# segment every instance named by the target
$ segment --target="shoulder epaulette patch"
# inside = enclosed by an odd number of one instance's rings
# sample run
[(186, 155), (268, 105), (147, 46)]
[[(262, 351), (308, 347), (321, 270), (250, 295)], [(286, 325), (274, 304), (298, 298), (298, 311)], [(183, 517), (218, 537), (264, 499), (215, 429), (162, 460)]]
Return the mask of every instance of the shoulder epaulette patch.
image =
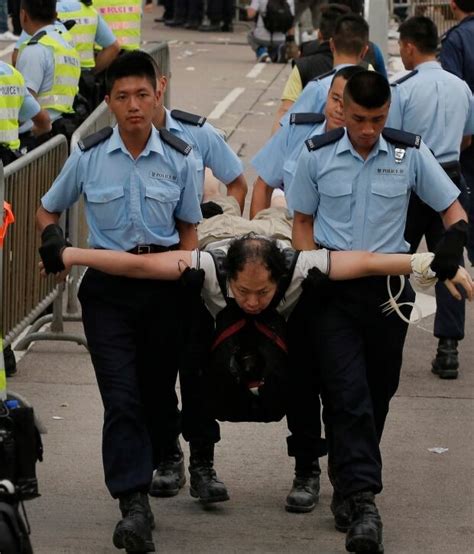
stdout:
[(325, 118), (324, 114), (318, 113), (311, 112), (307, 113), (292, 113), (290, 116), (290, 125), (309, 124), (318, 124), (324, 122)]
[(75, 26), (77, 22), (73, 19), (68, 19), (70, 20), (63, 21), (62, 23), (65, 28), (69, 31)]
[(32, 37), (27, 44), (30, 45), (34, 45), (38, 43), (47, 33), (45, 30), (43, 30)]
[(192, 148), (190, 145), (166, 129), (162, 128), (159, 131), (161, 139), (167, 144), (182, 154), (186, 156), (191, 152)]
[(414, 70), (397, 80), (391, 83), (391, 86), (395, 86), (401, 84), (405, 82), (411, 78), (418, 73), (418, 70)]
[(419, 135), (395, 129), (390, 128), (386, 128), (381, 132), (384, 139), (393, 144), (406, 147), (412, 147), (419, 148), (421, 143), (421, 136)]
[(107, 139), (112, 135), (113, 131), (112, 127), (108, 126), (85, 138), (78, 142), (78, 146), (81, 151), (85, 152)]
[(315, 135), (305, 141), (308, 151), (313, 151), (318, 149), (322, 147), (335, 142), (341, 139), (344, 135), (344, 128), (340, 127), (328, 132), (321, 135)]
[(336, 69), (332, 69), (332, 70), (317, 76), (312, 79), (312, 81), (318, 81), (330, 76), (334, 75), (336, 73)]
[(193, 114), (179, 110), (172, 110), (170, 113), (173, 118), (179, 121), (193, 125), (197, 126), (202, 127), (206, 121), (205, 117), (199, 115)]

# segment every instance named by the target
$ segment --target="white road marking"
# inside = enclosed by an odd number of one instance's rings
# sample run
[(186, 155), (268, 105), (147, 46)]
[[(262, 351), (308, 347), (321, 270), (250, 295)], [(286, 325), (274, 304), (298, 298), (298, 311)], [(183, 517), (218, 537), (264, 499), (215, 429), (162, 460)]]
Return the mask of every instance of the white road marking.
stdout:
[[(430, 295), (418, 292), (417, 291), (415, 302), (420, 308), (422, 312), (422, 318), (427, 317), (436, 312), (436, 298)], [(417, 316), (415, 310), (413, 310), (411, 316), (411, 320), (416, 319)]]
[(14, 50), (15, 44), (14, 42), (7, 47), (2, 50), (0, 50), (0, 57), (4, 56), (10, 53)]
[(256, 78), (262, 71), (266, 65), (267, 64), (262, 63), (258, 63), (254, 65), (254, 66), (248, 73), (246, 76), (248, 78)]
[(226, 111), (231, 105), (246, 89), (242, 87), (237, 87), (232, 90), (222, 101), (220, 101), (208, 116), (208, 119), (219, 119)]

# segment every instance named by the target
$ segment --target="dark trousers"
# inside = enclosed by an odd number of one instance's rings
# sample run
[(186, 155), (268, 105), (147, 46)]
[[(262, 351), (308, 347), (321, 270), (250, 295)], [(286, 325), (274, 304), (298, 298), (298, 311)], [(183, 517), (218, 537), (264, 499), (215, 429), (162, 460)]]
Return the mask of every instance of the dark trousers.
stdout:
[(462, 174), (466, 182), (467, 190), (469, 198), (469, 234), (467, 248), (468, 257), (470, 262), (474, 265), (474, 142), (470, 147), (464, 150), (461, 154), (460, 158)]
[[(424, 235), (429, 250), (433, 251), (444, 233), (444, 228), (442, 220), (439, 214), (420, 200), (416, 195), (412, 194), (409, 205), (405, 233), (405, 240), (410, 243), (410, 250), (413, 254), (418, 248)], [(460, 340), (464, 339), (465, 315), (465, 300), (459, 301), (454, 298), (442, 282), (438, 282), (435, 287), (437, 306), (434, 324), (434, 336), (438, 338), (449, 338)], [(461, 191), (459, 199), (462, 205), (467, 209), (468, 200), (465, 185), (458, 173), (450, 176)], [(458, 264), (464, 266), (464, 261), (462, 256)]]
[[(334, 486), (345, 497), (360, 490), (371, 490), (376, 493), (382, 490), (380, 442), (391, 399), (397, 390), (402, 362), (402, 352), (408, 326), (395, 313), (385, 317), (379, 305), (387, 300), (386, 278), (373, 278), (329, 283), (318, 304), (308, 305), (309, 323), (304, 339), (309, 348), (308, 363), (311, 371), (319, 377), (312, 382), (319, 384), (324, 408), (323, 417), (326, 428), (331, 475)], [(311, 416), (308, 405), (298, 413), (297, 403), (292, 401), (291, 406), (294, 411), (290, 416), (295, 441), (301, 444), (317, 431), (319, 424), (319, 402), (313, 401), (314, 410)], [(408, 281), (398, 302), (412, 302), (415, 296)], [(398, 290), (398, 279), (393, 280), (392, 290)], [(308, 444), (308, 452), (314, 451), (314, 445)], [(313, 398), (317, 396), (319, 390), (313, 390)]]
[(203, 0), (176, 0), (175, 5), (175, 19), (178, 20), (198, 22), (202, 21), (204, 10), (204, 4)]
[(221, 22), (228, 24), (232, 23), (234, 15), (234, 4), (233, 0), (208, 0), (207, 9), (207, 15), (212, 24), (217, 24)]
[[(162, 281), (130, 279), (108, 275), (98, 271), (89, 269), (84, 276), (79, 292), (85, 332), (104, 408), (103, 437), (102, 450), (106, 485), (114, 498), (128, 492), (147, 491), (150, 483), (154, 466), (153, 455), (153, 443), (164, 442), (163, 429), (157, 424), (164, 419), (179, 426), (176, 403), (175, 386), (180, 340), (182, 310), (180, 304), (179, 283)], [(174, 437), (179, 433), (179, 428), (172, 428), (170, 423), (165, 431)]]

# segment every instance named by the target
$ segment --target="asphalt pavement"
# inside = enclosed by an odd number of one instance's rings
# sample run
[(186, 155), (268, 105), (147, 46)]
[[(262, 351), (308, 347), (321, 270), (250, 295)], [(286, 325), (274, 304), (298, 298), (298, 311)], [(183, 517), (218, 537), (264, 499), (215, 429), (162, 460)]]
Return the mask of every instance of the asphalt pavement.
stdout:
[[(456, 381), (441, 381), (430, 372), (430, 363), (437, 345), (432, 335), (433, 315), (433, 290), (419, 298), (427, 316), (409, 329), (399, 390), (392, 402), (382, 445), (385, 487), (377, 502), (384, 522), (385, 550), (387, 554), (449, 553), (464, 554), (474, 553), (473, 528), (474, 346), (472, 336), (474, 309), (467, 306), (466, 337), (460, 347), (461, 374)], [(102, 407), (89, 357), (84, 348), (70, 343), (38, 342), (20, 359), (17, 376), (9, 380), (9, 387), (29, 398), (49, 432), (44, 437), (45, 459), (38, 467), (41, 497), (26, 504), (32, 530), (32, 540), (36, 554), (92, 554), (116, 552), (110, 539), (119, 515), (117, 502), (110, 498), (104, 484), (101, 460)], [(291, 484), (293, 471), (292, 460), (286, 456), (286, 424), (221, 424), (222, 439), (216, 448), (216, 469), (229, 488), (230, 501), (205, 509), (189, 495), (188, 483), (176, 498), (150, 500), (157, 523), (154, 537), (158, 552), (189, 554), (274, 553), (299, 554), (310, 552), (332, 554), (344, 552), (344, 535), (335, 531), (329, 508), (331, 488), (323, 470), (321, 500), (314, 512), (307, 514), (290, 514), (284, 511), (284, 501)], [(210, 121), (227, 132), (230, 144), (244, 161), (249, 184), (256, 177), (248, 162), (268, 137), (281, 90), (290, 71), (290, 65), (257, 64), (246, 40), (247, 25), (237, 24), (234, 33), (202, 33), (168, 28), (152, 22), (162, 9), (154, 8), (154, 13), (146, 15), (144, 36), (147, 41), (169, 40), (172, 60), (171, 106), (213, 117)], [(80, 323), (67, 323), (67, 329), (82, 333)], [(2, 43), (0, 56), (7, 60), (9, 44)], [(442, 453), (432, 452), (433, 448), (442, 448)]]

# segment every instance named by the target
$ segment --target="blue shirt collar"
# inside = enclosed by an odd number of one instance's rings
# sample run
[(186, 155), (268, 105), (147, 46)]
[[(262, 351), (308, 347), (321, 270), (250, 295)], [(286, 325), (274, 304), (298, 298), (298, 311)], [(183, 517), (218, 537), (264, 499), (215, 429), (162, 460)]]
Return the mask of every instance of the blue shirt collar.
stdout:
[(182, 128), (179, 122), (180, 121), (175, 120), (171, 115), (170, 110), (169, 110), (165, 108), (165, 125), (166, 129), (171, 130), (169, 131), (175, 130), (179, 132), (182, 132)]
[(424, 62), (420, 64), (415, 67), (416, 70), (421, 71), (428, 69), (441, 69), (441, 64), (440, 66), (439, 62), (432, 60), (434, 61), (430, 61)]
[[(163, 154), (164, 152), (161, 140), (158, 132), (152, 125), (152, 132), (146, 145), (139, 157), (146, 156), (153, 152)], [(118, 125), (115, 125), (107, 147), (106, 152), (109, 153), (120, 149), (124, 153), (130, 157), (130, 154), (123, 142), (118, 129)]]
[[(348, 136), (347, 128), (345, 130), (345, 134), (339, 141), (337, 145), (336, 151), (336, 155), (349, 151), (355, 158), (361, 159), (360, 155), (354, 148)], [(386, 140), (380, 135), (379, 139), (373, 148), (366, 161), (377, 155), (380, 151), (387, 153), (389, 149), (388, 150), (388, 145)]]

